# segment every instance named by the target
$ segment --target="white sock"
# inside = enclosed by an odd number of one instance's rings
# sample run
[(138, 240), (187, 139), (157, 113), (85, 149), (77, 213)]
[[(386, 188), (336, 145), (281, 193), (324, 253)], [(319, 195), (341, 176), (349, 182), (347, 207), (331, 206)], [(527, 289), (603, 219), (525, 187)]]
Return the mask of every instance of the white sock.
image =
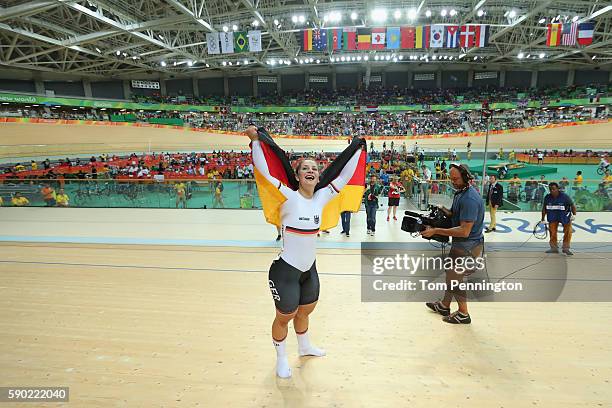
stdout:
[(277, 355), (277, 359), (276, 370), (277, 376), (283, 378), (287, 378), (291, 377), (291, 369), (289, 365), (286, 353), (286, 338), (279, 342), (273, 339), (273, 343), (275, 347)]
[(325, 351), (316, 347), (311, 345), (308, 336), (308, 332), (304, 332), (306, 333), (300, 334), (296, 333), (298, 342), (298, 350), (300, 356), (316, 356), (318, 357), (325, 356)]

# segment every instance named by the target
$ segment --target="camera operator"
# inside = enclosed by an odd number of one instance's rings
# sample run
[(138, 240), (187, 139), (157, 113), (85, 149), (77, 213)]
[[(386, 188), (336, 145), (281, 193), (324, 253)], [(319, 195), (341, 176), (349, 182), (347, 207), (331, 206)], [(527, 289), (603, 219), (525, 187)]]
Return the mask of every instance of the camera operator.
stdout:
[[(466, 165), (451, 164), (450, 177), (452, 185), (456, 190), (450, 210), (442, 207), (443, 212), (452, 220), (452, 228), (434, 228), (428, 227), (420, 234), (426, 238), (436, 235), (448, 236), (452, 238), (452, 242), (449, 256), (454, 259), (468, 257), (481, 257), (484, 247), (483, 225), (484, 221), (484, 204), (480, 195), (470, 183), (472, 176)], [(463, 281), (464, 273), (459, 273), (454, 269), (446, 269), (446, 289), (444, 297), (441, 301), (425, 304), (432, 310), (442, 315), (445, 322), (455, 324), (470, 324), (471, 320), (467, 306), (466, 291), (461, 289), (457, 286), (451, 289), (451, 282), (459, 283)], [(454, 296), (458, 304), (458, 311), (450, 314), (450, 304)]]

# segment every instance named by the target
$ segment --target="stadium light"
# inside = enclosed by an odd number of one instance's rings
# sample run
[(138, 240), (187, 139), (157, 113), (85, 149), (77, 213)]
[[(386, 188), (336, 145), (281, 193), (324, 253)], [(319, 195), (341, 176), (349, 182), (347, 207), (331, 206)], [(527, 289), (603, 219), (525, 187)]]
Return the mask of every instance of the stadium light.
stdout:
[(334, 11), (329, 14), (329, 18), (331, 22), (340, 22), (342, 18), (342, 14), (341, 13), (337, 11)]
[(228, 64), (231, 66), (234, 64), (230, 61)]
[(254, 27), (258, 27), (259, 26), (259, 22), (258, 20), (254, 20), (252, 23), (253, 28)]
[(400, 55), (399, 58), (399, 60), (403, 60), (403, 55)]
[(544, 24), (546, 22), (546, 18), (542, 18), (537, 22), (540, 24)]
[(515, 10), (511, 10), (510, 12), (509, 10), (508, 17), (512, 19), (516, 17), (517, 13)]
[(238, 26), (235, 24), (232, 25), (232, 30), (235, 31), (239, 30), (238, 29)]
[(207, 63), (205, 66), (208, 68), (211, 66)]
[(347, 59), (343, 56), (340, 58), (342, 62), (343, 62)]
[(187, 65), (190, 67), (194, 66), (193, 65), (193, 61), (189, 60), (188, 62), (187, 60)]
[(458, 12), (454, 9), (451, 9), (450, 12), (450, 16), (455, 16), (457, 13)]
[(318, 60), (317, 58), (316, 63), (319, 64), (320, 62), (319, 58)]
[(428, 18), (432, 16), (432, 12), (430, 10), (426, 10), (425, 14)]
[(519, 52), (517, 56), (518, 59), (522, 59), (524, 58), (524, 54), (523, 52)]
[(417, 16), (417, 10), (415, 8), (411, 8), (408, 13), (408, 16), (410, 20), (415, 20)]
[(292, 17), (292, 21), (293, 23), (297, 23), (298, 21), (298, 17), (297, 15), (293, 15)]
[(97, 48), (95, 48), (97, 52), (101, 54), (102, 53), (100, 49), (96, 47)]
[(361, 61), (362, 59), (361, 55), (360, 57), (359, 55), (357, 58), (357, 61)]
[(229, 30), (228, 26), (226, 25), (225, 24), (222, 28), (224, 32), (228, 32)]
[(432, 58), (432, 60), (435, 60), (433, 61), (437, 60), (437, 56), (435, 55), (433, 55)]
[(447, 13), (448, 13), (446, 9), (442, 9), (440, 13), (440, 14), (442, 17), (446, 17)]
[(545, 57), (545, 53), (540, 53), (539, 56), (540, 59), (543, 59)]
[(465, 55), (467, 54), (463, 53), (459, 55), (458, 59), (462, 59), (464, 56), (465, 58)]
[(249, 60), (247, 59), (244, 60), (244, 65), (248, 65), (249, 64)]
[(119, 51), (116, 51), (116, 55), (119, 56), (121, 55), (121, 51), (117, 50)]
[(478, 56), (474, 56), (473, 60), (476, 61), (478, 58)]
[(389, 61), (391, 58), (388, 54), (385, 58), (385, 60)]
[(160, 34), (159, 36), (158, 34), (159, 39), (164, 40), (164, 37)]
[(372, 19), (376, 22), (384, 22), (387, 18), (387, 13), (386, 9), (382, 8), (377, 8), (379, 9), (374, 9), (372, 12)]
[(527, 54), (526, 58), (530, 58), (531, 56), (531, 54)]
[(400, 19), (402, 14), (400, 10), (395, 10), (394, 14), (394, 18), (396, 19)]
[(477, 13), (477, 16), (480, 17), (484, 16), (485, 12), (483, 11), (485, 10), (479, 9)]
[(572, 18), (572, 22), (574, 22), (578, 21), (579, 17), (580, 16), (575, 16)]
[(356, 20), (358, 16), (356, 12), (352, 12), (350, 16), (351, 20)]
[(379, 56), (377, 55), (375, 55), (375, 59), (374, 57), (375, 61), (377, 61), (379, 60)]
[(161, 61), (160, 64), (162, 67), (166, 67), (166, 65), (167, 65), (165, 61)]
[(300, 23), (304, 23), (305, 21), (305, 17), (304, 15), (300, 15), (298, 18), (298, 20)]
[(398, 58), (396, 57), (394, 57), (393, 60), (393, 62), (398, 62)]
[(364, 56), (364, 60), (367, 61), (369, 60), (369, 56), (365, 55), (367, 56)]

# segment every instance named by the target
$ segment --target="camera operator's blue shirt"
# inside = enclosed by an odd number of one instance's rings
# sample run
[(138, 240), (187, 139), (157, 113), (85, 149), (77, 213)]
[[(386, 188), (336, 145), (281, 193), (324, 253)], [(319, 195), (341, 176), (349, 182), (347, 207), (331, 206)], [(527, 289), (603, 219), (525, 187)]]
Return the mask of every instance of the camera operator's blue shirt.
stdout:
[(452, 213), (452, 226), (455, 227), (459, 226), (462, 221), (474, 222), (472, 228), (468, 237), (461, 239), (453, 238), (453, 240), (478, 240), (483, 239), (484, 207), (483, 200), (478, 192), (472, 187), (470, 187), (465, 190), (457, 193), (454, 197), (451, 209)]

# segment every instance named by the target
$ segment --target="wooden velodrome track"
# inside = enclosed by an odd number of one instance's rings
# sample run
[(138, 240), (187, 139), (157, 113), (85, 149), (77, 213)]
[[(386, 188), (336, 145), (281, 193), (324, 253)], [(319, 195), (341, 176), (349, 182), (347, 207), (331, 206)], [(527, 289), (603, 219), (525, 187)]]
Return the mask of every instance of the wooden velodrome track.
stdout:
[[(246, 150), (248, 145), (246, 137), (180, 130), (115, 126), (28, 124), (0, 123), (0, 158), (52, 156), (83, 154), (117, 153), (153, 151), (203, 151), (223, 149)], [(527, 131), (508, 134), (491, 135), (489, 144), (491, 149), (495, 149), (499, 147), (521, 149), (539, 148), (543, 149), (560, 148), (575, 148), (606, 149), (611, 147), (612, 121), (606, 123)], [(287, 150), (304, 151), (318, 150), (339, 151), (346, 145), (346, 140), (324, 140), (286, 139), (280, 138), (278, 143)], [(406, 139), (409, 145), (417, 141), (420, 146), (426, 148), (464, 148), (468, 140), (472, 141), (474, 150), (484, 149), (484, 137), (451, 137), (436, 139)], [(381, 140), (374, 143), (380, 148)], [(397, 145), (402, 141), (395, 140)]]
[[(249, 240), (273, 240), (274, 228), (265, 224), (260, 212), (221, 209), (215, 213), (167, 210), (0, 208), (0, 265), (0, 386), (70, 386), (70, 404), (5, 404), (1, 406), (134, 407), (459, 407), (612, 407), (612, 382), (611, 303), (473, 303), (474, 325), (448, 327), (419, 303), (361, 303), (358, 250), (352, 249), (319, 249), (318, 266), (321, 278), (321, 300), (311, 322), (311, 339), (329, 352), (325, 358), (297, 358), (295, 337), (290, 326), (287, 349), (294, 377), (281, 381), (274, 376), (274, 352), (269, 331), (274, 311), (266, 281), (267, 269), (278, 250), (273, 244), (249, 247)], [(153, 150), (218, 150), (219, 135), (139, 129), (74, 126), (30, 125), (1, 125), (2, 153), (13, 156), (72, 155), (83, 152), (144, 151), (150, 138)], [(609, 147), (611, 124), (569, 128), (574, 135), (539, 136), (537, 146)], [(568, 261), (577, 283), (607, 288), (609, 255), (578, 254)], [(188, 245), (85, 243), (90, 236), (106, 236), (121, 241), (196, 237), (211, 240), (230, 240), (227, 245)], [(378, 239), (394, 240), (403, 235), (379, 217)], [(535, 147), (533, 135), (514, 135), (518, 142), (505, 141), (507, 147)], [(362, 213), (354, 218), (351, 240), (365, 239)], [(245, 148), (245, 137), (224, 137), (223, 148)], [(529, 262), (530, 254), (510, 254), (511, 263)], [(299, 140), (285, 140), (298, 151)], [(28, 148), (30, 144), (42, 144), (43, 151)], [(464, 146), (467, 140), (458, 137), (456, 146)], [(592, 145), (583, 134), (594, 135)], [(610, 233), (597, 239), (610, 241)], [(330, 239), (338, 241), (336, 228)], [(327, 146), (337, 150), (343, 143)]]

